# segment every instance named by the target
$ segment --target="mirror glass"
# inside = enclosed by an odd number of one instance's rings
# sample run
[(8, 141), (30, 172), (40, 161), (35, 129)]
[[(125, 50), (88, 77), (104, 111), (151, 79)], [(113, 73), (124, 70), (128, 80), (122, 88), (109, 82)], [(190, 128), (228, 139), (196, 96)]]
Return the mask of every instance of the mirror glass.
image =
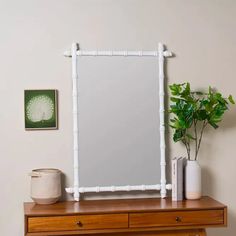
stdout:
[(129, 185), (156, 184), (160, 184), (160, 139), (159, 116), (159, 92), (158, 69), (158, 58), (154, 57), (114, 57), (78, 57), (78, 76), (79, 92), (78, 104), (79, 116), (79, 149), (80, 183), (80, 187)]

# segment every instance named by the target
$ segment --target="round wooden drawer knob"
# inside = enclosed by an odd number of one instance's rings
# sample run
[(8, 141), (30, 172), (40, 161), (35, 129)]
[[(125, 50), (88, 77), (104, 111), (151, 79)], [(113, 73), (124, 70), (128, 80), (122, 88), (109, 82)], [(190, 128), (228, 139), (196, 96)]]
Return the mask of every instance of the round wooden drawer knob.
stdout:
[(78, 221), (76, 224), (80, 227), (84, 226), (83, 225), (81, 221)]
[(176, 216), (178, 217), (176, 217), (176, 222), (181, 222), (181, 217)]

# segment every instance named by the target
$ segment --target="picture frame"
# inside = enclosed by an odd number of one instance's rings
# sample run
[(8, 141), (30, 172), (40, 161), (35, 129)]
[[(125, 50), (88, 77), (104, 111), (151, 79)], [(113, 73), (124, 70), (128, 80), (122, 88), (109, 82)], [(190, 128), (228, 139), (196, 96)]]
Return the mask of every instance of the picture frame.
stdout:
[(39, 89), (35, 90), (24, 90), (24, 104), (25, 126), (25, 130), (53, 130), (58, 129), (58, 94), (57, 90), (53, 89)]

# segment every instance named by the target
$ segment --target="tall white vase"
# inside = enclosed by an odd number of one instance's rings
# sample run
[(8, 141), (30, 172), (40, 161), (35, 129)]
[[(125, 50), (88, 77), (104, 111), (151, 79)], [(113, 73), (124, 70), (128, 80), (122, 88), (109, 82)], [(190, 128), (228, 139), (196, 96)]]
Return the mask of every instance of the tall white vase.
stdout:
[(185, 168), (185, 195), (186, 199), (193, 200), (202, 198), (201, 197), (201, 168), (197, 161), (189, 160), (188, 160), (186, 165)]

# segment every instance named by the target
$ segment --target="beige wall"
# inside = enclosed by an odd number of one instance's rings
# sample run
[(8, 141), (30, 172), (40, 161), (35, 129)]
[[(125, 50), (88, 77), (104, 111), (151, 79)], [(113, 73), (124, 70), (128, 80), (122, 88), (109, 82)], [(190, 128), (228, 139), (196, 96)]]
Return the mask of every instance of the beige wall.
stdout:
[[(0, 0), (0, 104), (1, 108), (0, 121), (1, 126), (0, 159), (0, 184), (1, 188), (0, 203), (0, 235), (10, 236), (17, 235), (23, 235), (23, 214), (22, 201), (29, 201), (29, 179), (26, 174), (32, 169), (39, 167), (54, 167), (62, 169), (66, 175), (66, 181), (68, 185), (72, 182), (72, 140), (71, 136), (72, 128), (71, 106), (70, 61), (62, 56), (63, 51), (69, 48), (72, 41), (78, 41), (83, 49), (109, 48), (114, 49), (144, 49), (151, 50), (157, 47), (159, 41), (166, 43), (169, 49), (175, 52), (176, 57), (168, 60), (168, 73), (169, 83), (176, 82), (190, 81), (194, 89), (214, 85), (226, 94), (235, 94), (236, 50), (236, 1), (232, 0), (168, 0), (59, 0), (10, 0), (6, 1)], [(236, 231), (236, 192), (234, 186), (234, 182), (236, 178), (234, 149), (236, 132), (235, 118), (236, 112), (234, 107), (227, 115), (216, 133), (209, 129), (205, 137), (200, 156), (200, 161), (203, 167), (203, 189), (205, 193), (229, 205), (229, 227), (225, 229), (209, 230), (209, 236), (234, 235)], [(59, 115), (60, 127), (59, 131), (25, 132), (24, 127), (23, 104), (23, 90), (27, 88), (55, 88), (59, 90)], [(170, 142), (170, 154), (168, 158), (178, 155), (183, 155), (185, 149)]]

